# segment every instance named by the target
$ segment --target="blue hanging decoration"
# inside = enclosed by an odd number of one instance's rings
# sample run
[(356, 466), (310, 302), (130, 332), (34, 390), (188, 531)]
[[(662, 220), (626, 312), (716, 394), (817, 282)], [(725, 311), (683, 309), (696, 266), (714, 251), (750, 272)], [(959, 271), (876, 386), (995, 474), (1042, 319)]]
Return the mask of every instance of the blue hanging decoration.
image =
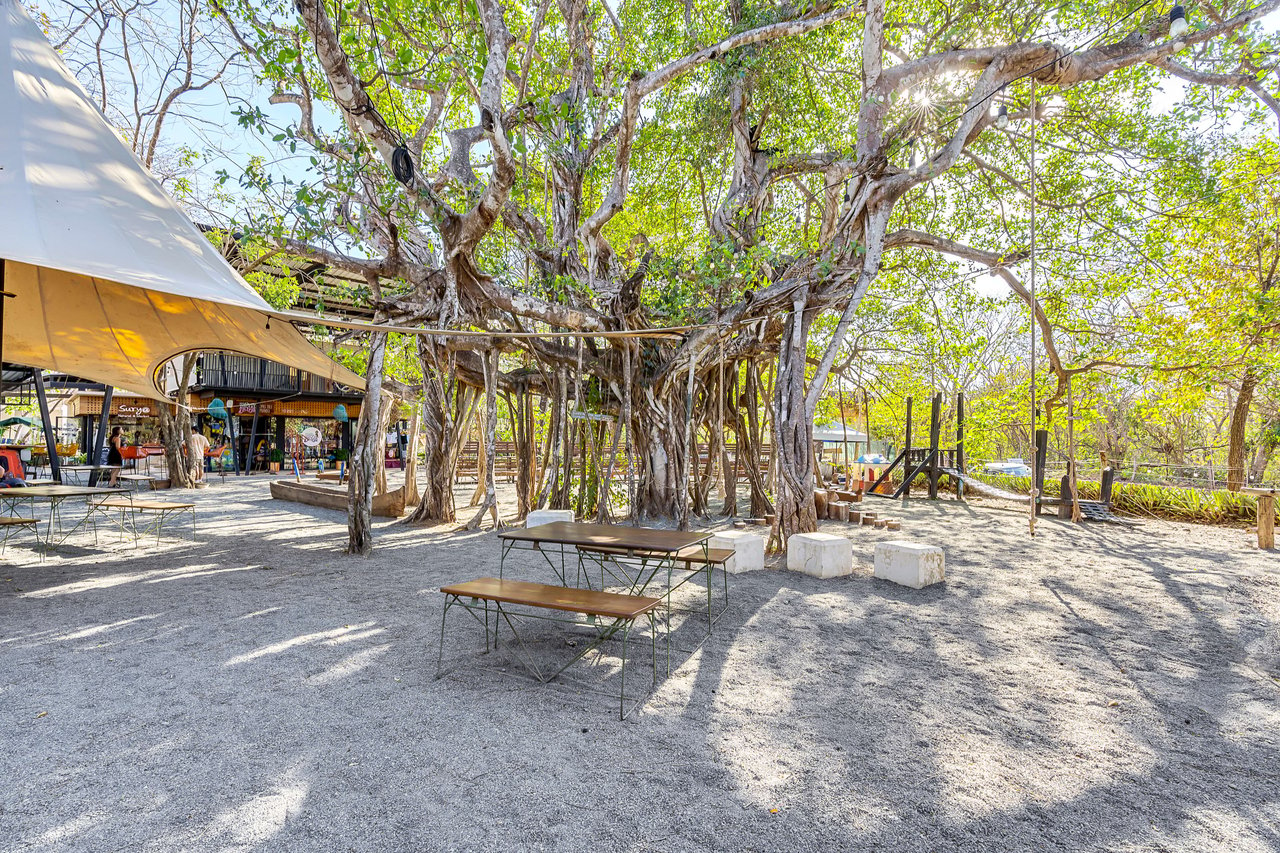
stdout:
[(225, 421), (228, 417), (228, 411), (223, 401), (219, 398), (213, 398), (208, 405), (208, 414), (217, 419)]
[(345, 423), (348, 422), (349, 418), (345, 405), (341, 404), (337, 404), (334, 408), (332, 414), (334, 419), (341, 423)]

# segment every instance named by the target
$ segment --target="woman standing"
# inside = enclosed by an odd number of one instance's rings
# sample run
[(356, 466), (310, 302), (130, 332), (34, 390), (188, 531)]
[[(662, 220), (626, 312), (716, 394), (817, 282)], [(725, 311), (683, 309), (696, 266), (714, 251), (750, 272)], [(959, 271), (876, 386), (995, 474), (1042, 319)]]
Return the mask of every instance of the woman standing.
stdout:
[(108, 466), (113, 466), (108, 486), (115, 487), (123, 462), (122, 450), (124, 442), (121, 426), (117, 426), (112, 429), (110, 437), (110, 446), (107, 459)]

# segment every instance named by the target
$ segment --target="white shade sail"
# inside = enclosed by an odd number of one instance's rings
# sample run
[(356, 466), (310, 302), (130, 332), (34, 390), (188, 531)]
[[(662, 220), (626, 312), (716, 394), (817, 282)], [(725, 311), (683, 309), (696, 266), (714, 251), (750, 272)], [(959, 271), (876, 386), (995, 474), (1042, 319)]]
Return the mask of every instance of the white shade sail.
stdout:
[(237, 274), (115, 134), (40, 31), (15, 0), (0, 0), (0, 259), (5, 260), (3, 288), (15, 295), (4, 304), (3, 360), (69, 373), (151, 397), (165, 398), (159, 372), (174, 356), (197, 350), (225, 350), (263, 357), (361, 389), (364, 380), (318, 351), (291, 323), (268, 320), (269, 305)]

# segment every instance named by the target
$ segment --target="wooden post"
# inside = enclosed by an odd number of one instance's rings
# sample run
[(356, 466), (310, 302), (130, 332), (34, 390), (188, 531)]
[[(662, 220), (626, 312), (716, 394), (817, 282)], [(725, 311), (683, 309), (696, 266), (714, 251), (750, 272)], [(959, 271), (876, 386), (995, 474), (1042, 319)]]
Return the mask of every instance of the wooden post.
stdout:
[(941, 422), (940, 422), (942, 395), (939, 391), (933, 396), (931, 411), (930, 442), (930, 451), (932, 458), (927, 475), (929, 485), (928, 492), (930, 499), (936, 499), (938, 495), (938, 460), (937, 455), (939, 450)]
[(1271, 549), (1275, 547), (1274, 531), (1275, 499), (1273, 495), (1260, 495), (1258, 499), (1258, 544), (1260, 549)]
[(1245, 487), (1240, 492), (1257, 495), (1258, 501), (1257, 532), (1259, 549), (1273, 549), (1275, 545), (1274, 529), (1275, 513), (1275, 498), (1279, 489), (1255, 488)]
[(1036, 430), (1034, 434), (1035, 440), (1035, 445), (1033, 461), (1033, 490), (1032, 501), (1034, 505), (1034, 514), (1039, 515), (1042, 508), (1038, 499), (1043, 493), (1044, 474), (1047, 458), (1048, 430)]
[[(904, 455), (904, 477), (911, 471), (910, 454), (913, 439), (912, 430), (912, 420), (913, 398), (909, 395), (906, 400), (906, 421), (905, 442), (903, 450)], [(904, 481), (903, 495), (904, 499), (910, 496), (910, 481)]]
[[(962, 474), (965, 473), (964, 442), (964, 392), (957, 392), (956, 399), (956, 436), (957, 442), (956, 446), (955, 461), (956, 470)], [(957, 492), (957, 498), (963, 499), (964, 487), (963, 481), (957, 478), (956, 488)]]

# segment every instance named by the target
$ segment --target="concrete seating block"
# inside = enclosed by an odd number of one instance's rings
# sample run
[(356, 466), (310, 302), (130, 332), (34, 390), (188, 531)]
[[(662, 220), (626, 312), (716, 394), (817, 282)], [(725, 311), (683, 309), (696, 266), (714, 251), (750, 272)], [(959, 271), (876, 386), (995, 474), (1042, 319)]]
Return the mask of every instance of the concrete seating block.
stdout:
[(575, 516), (573, 510), (562, 510), (545, 509), (530, 511), (526, 518), (526, 527), (529, 528), (545, 524), (557, 522), (575, 522)]
[(744, 530), (734, 530), (717, 533), (709, 540), (709, 548), (733, 549), (735, 556), (726, 565), (726, 571), (733, 574), (764, 569), (765, 541), (764, 536)]
[(874, 577), (880, 578), (917, 589), (945, 580), (943, 549), (938, 547), (903, 541), (877, 542), (874, 554)]
[(846, 537), (824, 533), (798, 533), (789, 537), (787, 547), (787, 565), (788, 569), (821, 578), (829, 578), (851, 574), (853, 570), (852, 543)]

